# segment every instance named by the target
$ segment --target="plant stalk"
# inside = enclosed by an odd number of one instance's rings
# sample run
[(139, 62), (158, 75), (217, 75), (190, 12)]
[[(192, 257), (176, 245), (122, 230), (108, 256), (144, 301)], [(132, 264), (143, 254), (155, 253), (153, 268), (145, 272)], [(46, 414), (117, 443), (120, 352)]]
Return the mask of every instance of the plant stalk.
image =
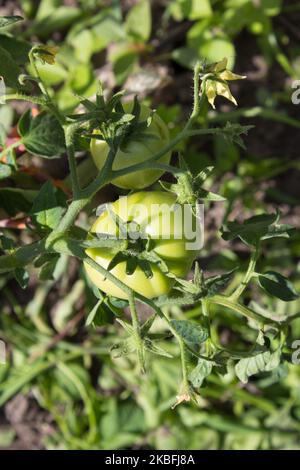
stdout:
[(242, 281), (235, 291), (229, 296), (229, 299), (233, 301), (237, 301), (246, 288), (251, 279), (252, 276), (255, 271), (256, 264), (259, 256), (259, 245), (257, 245), (252, 253), (250, 258), (248, 267), (246, 272)]

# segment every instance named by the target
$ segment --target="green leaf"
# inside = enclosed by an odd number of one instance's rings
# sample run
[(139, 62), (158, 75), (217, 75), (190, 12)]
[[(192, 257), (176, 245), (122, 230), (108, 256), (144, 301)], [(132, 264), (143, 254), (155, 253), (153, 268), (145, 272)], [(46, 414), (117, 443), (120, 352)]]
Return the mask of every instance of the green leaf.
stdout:
[(188, 19), (193, 20), (194, 20), (211, 16), (213, 12), (210, 4), (210, 0), (188, 0), (186, 3), (190, 5), (190, 9), (188, 15)]
[(78, 364), (74, 363), (67, 364), (63, 364), (59, 362), (53, 372), (53, 381), (62, 389), (67, 392), (68, 400), (77, 400), (84, 397), (83, 396), (80, 389), (79, 382), (83, 388), (85, 388), (87, 395), (90, 391), (90, 378), (87, 369)]
[(123, 310), (127, 305), (128, 307), (128, 301), (120, 299), (116, 299), (115, 297), (106, 297), (104, 303), (105, 301), (105, 304), (108, 308), (110, 312), (114, 314), (115, 316), (119, 317), (123, 315)]
[(35, 20), (41, 20), (41, 19), (46, 17), (55, 11), (58, 7), (61, 2), (60, 0), (40, 0), (39, 3), (37, 10), (35, 14)]
[(115, 315), (120, 315), (120, 312), (115, 312), (113, 308), (111, 308), (105, 303), (98, 308), (98, 311), (95, 317), (93, 322), (95, 326), (102, 326), (106, 325), (113, 324), (115, 317)]
[(278, 214), (260, 214), (247, 219), (242, 223), (236, 221), (228, 222), (226, 226), (223, 226), (221, 230), (222, 238), (226, 240), (232, 240), (238, 237), (245, 243), (251, 245), (256, 245), (264, 236), (268, 234), (269, 228), (274, 222), (278, 220)]
[(249, 377), (258, 373), (259, 372), (265, 372), (270, 371), (276, 368), (280, 363), (281, 350), (279, 349), (274, 352), (266, 351), (255, 355), (251, 357), (241, 359), (235, 366), (235, 371), (237, 376), (243, 383), (247, 383)]
[(71, 45), (74, 49), (74, 54), (77, 60), (81, 63), (89, 63), (92, 55), (94, 51), (94, 39), (93, 35), (91, 31), (87, 29), (84, 29), (74, 36), (70, 42)]
[(207, 179), (213, 173), (214, 169), (214, 167), (212, 166), (208, 166), (201, 169), (201, 170), (197, 175), (195, 179), (195, 180), (199, 186), (202, 186), (203, 184)]
[(129, 335), (133, 335), (134, 333), (134, 329), (132, 325), (131, 325), (127, 319), (125, 320), (123, 320), (119, 318), (117, 320), (118, 322), (125, 330)]
[(46, 16), (43, 16), (39, 21), (34, 21), (31, 28), (26, 32), (42, 37), (46, 37), (52, 34), (53, 32), (61, 30), (78, 21), (80, 17), (85, 13), (78, 8), (71, 6), (60, 6), (54, 9), (51, 13)]
[(213, 366), (213, 362), (200, 358), (197, 365), (191, 372), (189, 376), (189, 379), (192, 384), (195, 388), (199, 388), (201, 387), (203, 382), (207, 376), (211, 373)]
[(126, 267), (125, 269), (126, 273), (128, 276), (132, 275), (135, 271), (138, 265), (138, 261), (136, 257), (132, 256), (134, 257), (129, 256), (126, 260)]
[(207, 296), (212, 296), (218, 293), (227, 286), (232, 277), (232, 275), (235, 270), (232, 270), (228, 272), (223, 274), (208, 278), (205, 281), (205, 285), (207, 289)]
[(104, 296), (100, 290), (93, 284), (91, 284), (92, 291), (94, 295), (97, 299), (101, 300), (105, 297)]
[[(122, 21), (121, 16), (117, 12), (112, 9), (105, 9), (103, 8), (97, 16), (97, 18), (94, 24), (91, 29), (91, 31), (93, 38), (93, 53), (98, 52), (106, 47), (111, 43), (122, 41), (126, 41), (126, 37), (124, 29), (124, 25)], [(74, 27), (68, 37), (73, 45), (73, 37), (77, 35)], [(76, 41), (75, 46), (76, 48)]]
[(299, 294), (295, 290), (293, 286), (289, 280), (285, 277), (279, 273), (273, 271), (269, 271), (263, 274), (259, 274), (258, 281), (261, 287), (269, 294), (284, 301), (291, 301), (295, 300), (299, 298)]
[(47, 231), (55, 228), (64, 210), (65, 209), (58, 204), (55, 190), (50, 181), (47, 181), (42, 187), (35, 200), (31, 209), (30, 214), (33, 222), (42, 232)]
[(49, 261), (44, 264), (41, 269), (39, 273), (39, 279), (42, 281), (49, 280), (53, 280), (54, 278), (54, 273), (57, 263), (59, 259), (59, 255), (58, 255), (56, 256), (55, 256)]
[(113, 345), (111, 349), (113, 359), (118, 358), (132, 353), (136, 351), (136, 345), (135, 341), (133, 337), (130, 337), (118, 343)]
[(202, 188), (198, 190), (198, 198), (201, 200), (209, 201), (222, 202), (226, 200), (227, 199), (215, 193), (205, 190)]
[(150, 38), (151, 30), (151, 11), (150, 2), (147, 0), (141, 0), (133, 6), (130, 10), (126, 18), (125, 25), (127, 33), (137, 40), (141, 40), (145, 42)]
[(95, 327), (98, 326), (102, 326), (113, 323), (114, 319), (113, 313), (109, 306), (103, 303), (104, 299), (103, 296), (95, 305), (88, 315), (85, 325), (87, 326), (92, 325)]
[(19, 366), (13, 368), (5, 381), (0, 384), (0, 406), (1, 406), (14, 395), (25, 386), (30, 383), (33, 379), (40, 375), (43, 371), (47, 370), (51, 365), (51, 363), (43, 361), (37, 361), (31, 364), (22, 364)]
[(188, 47), (180, 47), (182, 48), (175, 49), (172, 53), (172, 59), (184, 67), (188, 68), (192, 70), (195, 66), (196, 64), (199, 60), (199, 56), (196, 50), (192, 48)]
[(109, 305), (110, 305), (118, 309), (123, 309), (129, 305), (129, 303), (127, 300), (121, 299), (114, 297), (109, 297), (109, 299), (107, 299)]
[(171, 320), (171, 324), (176, 331), (182, 338), (185, 342), (194, 347), (198, 347), (202, 343), (208, 338), (208, 333), (207, 329), (199, 325), (187, 320)]
[(27, 190), (15, 188), (0, 188), (0, 207), (4, 209), (10, 216), (14, 216), (20, 212), (28, 213), (32, 204), (32, 202), (36, 196), (36, 191)]
[(28, 285), (29, 279), (29, 275), (27, 271), (25, 269), (21, 268), (17, 268), (14, 272), (15, 278), (22, 289), (26, 289)]
[(241, 135), (247, 135), (249, 130), (250, 130), (255, 126), (251, 125), (243, 126), (239, 124), (235, 123), (227, 122), (225, 127), (223, 128), (224, 134), (223, 132), (223, 137), (230, 143), (234, 143), (238, 145), (243, 149), (244, 149), (245, 151), (246, 147), (242, 138)]
[(43, 253), (35, 260), (34, 265), (36, 268), (40, 268), (41, 267), (45, 264), (51, 261), (55, 258), (57, 258), (58, 255), (53, 253)]
[(127, 262), (128, 258), (128, 255), (124, 253), (120, 252), (117, 252), (116, 254), (111, 260), (108, 266), (107, 265), (107, 270), (110, 271), (115, 268), (118, 264), (125, 262)]
[(21, 71), (16, 63), (12, 57), (4, 48), (0, 46), (0, 74), (4, 79), (6, 86), (13, 88), (20, 88), (21, 86), (18, 80), (18, 76), (20, 75)]
[(151, 353), (156, 355), (169, 358), (173, 358), (173, 357), (170, 353), (166, 351), (162, 348), (157, 345), (154, 341), (152, 341), (148, 338), (146, 338), (144, 342), (145, 349)]
[(290, 233), (295, 230), (294, 227), (288, 224), (278, 224), (276, 223), (268, 227), (267, 233), (261, 238), (261, 242), (262, 241), (274, 238), (288, 238), (290, 237)]
[(100, 306), (103, 300), (99, 300), (95, 305), (93, 308), (90, 312), (86, 320), (85, 325), (88, 326), (92, 324), (93, 324), (96, 314), (97, 316), (98, 309)]
[(122, 84), (134, 69), (134, 67), (137, 61), (138, 56), (136, 52), (126, 44), (121, 44), (115, 47), (117, 48), (113, 52), (109, 57), (109, 58), (113, 65), (113, 70), (116, 77), (116, 81), (118, 85)]
[(153, 273), (151, 267), (151, 265), (147, 260), (141, 259), (138, 260), (138, 265), (143, 272), (144, 272), (147, 279), (151, 279), (153, 277)]
[(0, 16), (0, 28), (3, 28), (8, 26), (12, 24), (23, 20), (23, 17), (16, 15), (14, 16)]
[(221, 31), (213, 32), (213, 28), (202, 28), (205, 24), (204, 21), (198, 22), (189, 30), (187, 45), (195, 49), (198, 55), (198, 60), (206, 60), (208, 64), (221, 61), (226, 56), (229, 60), (229, 68), (232, 69), (234, 62), (234, 57), (236, 56), (234, 44), (230, 38)]
[(180, 1), (169, 2), (171, 3), (169, 8), (171, 13), (178, 22), (186, 18), (190, 20), (195, 20), (211, 16), (213, 12), (211, 7), (210, 0), (178, 0)]
[(0, 238), (1, 246), (4, 251), (9, 250), (11, 250), (15, 248), (15, 241), (11, 238), (5, 236), (1, 234), (0, 233)]
[[(64, 66), (57, 61), (53, 64), (48, 64), (47, 62), (43, 63), (39, 63), (38, 68), (40, 77), (46, 85), (51, 86), (57, 85), (61, 83), (68, 78), (68, 73)], [(34, 70), (30, 64), (27, 68), (29, 73), (32, 75), (34, 74)], [(73, 86), (73, 81), (71, 83)], [(73, 75), (73, 68), (72, 73)], [(70, 74), (69, 77), (70, 79)]]
[(28, 61), (28, 55), (31, 48), (31, 44), (30, 43), (17, 38), (10, 35), (2, 34), (0, 36), (0, 46), (8, 52), (11, 56), (14, 61), (19, 65), (25, 65)]
[(56, 118), (51, 114), (43, 112), (34, 117), (31, 115), (31, 110), (27, 110), (19, 120), (18, 127), (19, 132), (22, 137), (22, 142), (28, 151), (39, 156), (51, 158), (60, 156), (65, 150), (65, 142), (63, 129)]

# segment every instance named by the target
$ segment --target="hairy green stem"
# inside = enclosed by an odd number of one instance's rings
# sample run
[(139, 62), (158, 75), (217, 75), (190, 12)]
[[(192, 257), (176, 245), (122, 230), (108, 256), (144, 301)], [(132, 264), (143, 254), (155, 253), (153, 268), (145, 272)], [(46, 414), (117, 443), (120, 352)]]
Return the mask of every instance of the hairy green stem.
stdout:
[(74, 133), (75, 131), (73, 125), (64, 125), (63, 128), (65, 136), (66, 148), (67, 149), (68, 161), (70, 171), (71, 181), (74, 200), (75, 199), (79, 198), (80, 188), (77, 172), (77, 169), (75, 156), (74, 137)]
[(233, 301), (237, 301), (246, 288), (254, 273), (259, 254), (259, 245), (257, 245), (251, 255), (247, 270), (242, 281), (237, 288), (229, 297), (229, 299)]
[(1, 98), (5, 101), (8, 100), (19, 100), (26, 101), (43, 106), (47, 104), (43, 98), (30, 96), (24, 94), (18, 93), (14, 93), (12, 94), (3, 95)]
[(31, 65), (35, 74), (35, 76), (38, 80), (38, 84), (40, 89), (42, 93), (46, 98), (47, 102), (51, 102), (51, 98), (46, 86), (44, 84), (40, 77), (40, 76), (36, 63), (34, 55), (35, 50), (35, 46), (33, 46), (29, 52), (28, 56)]
[(137, 351), (137, 354), (140, 370), (143, 373), (145, 373), (145, 358), (143, 342), (141, 334), (140, 322), (139, 321), (134, 295), (132, 292), (129, 297), (129, 305), (131, 314), (132, 322), (132, 326), (134, 331), (134, 335), (135, 343)]
[(216, 295), (208, 298), (207, 299), (208, 304), (215, 304), (226, 307), (238, 313), (239, 313), (247, 318), (255, 321), (262, 325), (278, 325), (279, 323), (271, 319), (264, 317), (251, 309), (250, 308), (240, 304), (235, 301), (233, 301), (228, 297), (221, 295)]
[(36, 46), (33, 46), (30, 51), (28, 55), (30, 63), (33, 69), (38, 84), (43, 96), (45, 97), (45, 104), (48, 108), (55, 116), (62, 126), (64, 125), (65, 121), (65, 117), (60, 111), (56, 105), (53, 101), (46, 85), (42, 79), (39, 72), (34, 54), (36, 51)]
[(228, 112), (215, 115), (208, 117), (208, 122), (212, 123), (217, 122), (225, 122), (233, 120), (239, 118), (248, 118), (261, 117), (265, 119), (271, 120), (292, 126), (293, 127), (300, 128), (300, 124), (299, 120), (290, 117), (277, 110), (268, 109), (261, 107), (257, 106), (252, 108), (243, 108)]
[(206, 317), (207, 323), (208, 333), (208, 337), (205, 344), (206, 351), (205, 351), (207, 356), (210, 356), (212, 351), (211, 332), (210, 320), (209, 309), (209, 304), (205, 298), (204, 298), (201, 303), (202, 305), (202, 312), (205, 317)]
[(201, 65), (199, 61), (194, 68), (193, 94), (193, 108), (189, 121), (189, 127), (192, 125), (197, 118), (198, 117), (203, 99), (203, 93), (200, 98), (200, 87), (199, 85), (200, 81), (200, 77)]
[(69, 230), (72, 226), (81, 210), (87, 205), (90, 200), (89, 198), (83, 198), (81, 199), (73, 200), (69, 206), (66, 212), (59, 222), (57, 226), (51, 233), (47, 238), (46, 243), (47, 248), (49, 248), (53, 242), (59, 238)]
[(109, 153), (104, 166), (97, 176), (85, 189), (81, 191), (81, 194), (87, 197), (92, 198), (99, 189), (114, 178), (112, 176), (113, 173), (112, 168), (113, 162), (117, 152), (118, 148), (119, 147), (115, 146), (110, 148)]

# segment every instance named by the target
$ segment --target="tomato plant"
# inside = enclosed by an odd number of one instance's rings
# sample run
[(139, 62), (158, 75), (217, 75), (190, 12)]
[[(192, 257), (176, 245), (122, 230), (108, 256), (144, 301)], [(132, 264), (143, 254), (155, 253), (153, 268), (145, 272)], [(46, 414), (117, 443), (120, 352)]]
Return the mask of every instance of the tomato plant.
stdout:
[[(155, 112), (152, 116), (151, 109), (143, 105), (138, 107), (136, 111), (134, 109), (134, 103), (124, 105), (125, 112), (129, 114), (135, 112), (138, 114), (132, 115), (133, 119), (127, 133), (122, 145), (118, 150), (114, 159), (113, 170), (124, 170), (131, 165), (146, 162), (156, 153), (169, 143), (169, 132), (167, 126), (160, 117)], [(149, 168), (121, 176), (113, 180), (113, 184), (121, 188), (128, 189), (142, 189), (149, 186), (157, 180), (162, 175), (163, 171), (153, 170)], [(94, 134), (98, 137), (91, 140), (91, 152), (94, 162), (100, 171), (104, 166), (108, 156), (110, 147), (106, 141), (98, 138), (102, 132), (96, 130)], [(168, 164), (170, 160), (171, 152), (166, 152), (157, 162)]]
[[(208, 323), (211, 309), (216, 305), (226, 307), (262, 325), (271, 324), (280, 331), (281, 325), (238, 302), (239, 298), (251, 280), (256, 279), (264, 290), (285, 300), (295, 299), (297, 295), (289, 281), (279, 273), (269, 272), (257, 274), (255, 270), (262, 242), (275, 237), (288, 236), (291, 227), (279, 224), (279, 215), (262, 214), (249, 219), (242, 225), (230, 221), (222, 230), (222, 237), (227, 240), (238, 238), (251, 247), (251, 258), (242, 283), (227, 297), (220, 293), (231, 277), (231, 272), (205, 279), (197, 264), (193, 282), (184, 280), (197, 253), (196, 249), (188, 250), (187, 243), (190, 233), (182, 232), (184, 221), (177, 222), (174, 202), (179, 207), (187, 206), (195, 219), (199, 218), (198, 201), (219, 201), (224, 199), (206, 188), (213, 170), (212, 166), (203, 169), (194, 176), (182, 158), (177, 168), (161, 162), (162, 158), (168, 163), (171, 150), (180, 142), (194, 136), (206, 134), (220, 135), (243, 146), (241, 135), (246, 134), (250, 127), (229, 123), (223, 128), (197, 128), (197, 123), (204, 101), (213, 105), (217, 95), (222, 96), (235, 103), (227, 81), (245, 78), (227, 70), (227, 59), (204, 67), (200, 63), (196, 65), (194, 73), (194, 103), (191, 115), (183, 129), (170, 142), (167, 137), (167, 128), (160, 118), (135, 101), (133, 105), (123, 106), (121, 102), (122, 92), (105, 100), (101, 87), (94, 102), (84, 98), (81, 102), (84, 112), (68, 116), (63, 113), (51, 98), (46, 85), (39, 74), (37, 63), (41, 60), (51, 65), (55, 60), (56, 49), (48, 46), (34, 46), (29, 53), (31, 67), (35, 74), (31, 79), (39, 84), (41, 96), (20, 95), (20, 98), (40, 104), (45, 110), (34, 117), (27, 111), (19, 121), (20, 140), (27, 151), (50, 158), (66, 150), (69, 164), (73, 196), (71, 203), (49, 182), (45, 183), (35, 198), (30, 213), (31, 223), (40, 237), (34, 244), (11, 251), (11, 243), (4, 238), (3, 246), (10, 252), (0, 258), (0, 272), (12, 271), (22, 287), (26, 287), (29, 277), (25, 266), (32, 261), (40, 268), (42, 280), (52, 276), (61, 255), (75, 256), (83, 262), (89, 278), (99, 291), (100, 300), (92, 311), (94, 317), (103, 301), (103, 294), (128, 300), (133, 323), (125, 329), (130, 333), (141, 370), (145, 369), (146, 351), (159, 354), (148, 334), (152, 321), (141, 327), (135, 299), (140, 300), (152, 308), (156, 315), (163, 317), (170, 331), (178, 340), (181, 356), (183, 383), (176, 402), (197, 400), (197, 387), (210, 372), (222, 348), (210, 335), (209, 324), (197, 324), (184, 320), (178, 322), (169, 318), (162, 307), (169, 304), (189, 305), (199, 303)], [(152, 183), (161, 173), (162, 169), (174, 175), (175, 183), (164, 183), (166, 192), (138, 192), (122, 198), (107, 207), (94, 224), (87, 239), (74, 225), (78, 215), (100, 189), (111, 181), (130, 189)], [(101, 155), (93, 151), (99, 143), (106, 148), (97, 161), (101, 171), (86, 187), (81, 187), (76, 160), (76, 152), (79, 139), (90, 139), (94, 158)], [(207, 342), (207, 356), (198, 357), (198, 364), (188, 377), (186, 350), (192, 352), (195, 342), (197, 350), (203, 342)], [(273, 353), (267, 349), (262, 353), (254, 348), (249, 360), (262, 354), (266, 369), (278, 363), (281, 350), (276, 338)], [(250, 372), (242, 358), (236, 365), (236, 375), (245, 382)], [(160, 208), (152, 213), (148, 214), (158, 203)], [(19, 97), (17, 93), (6, 99)], [(127, 164), (123, 167), (123, 160), (127, 158)], [(130, 149), (130, 156), (123, 157)], [(169, 293), (174, 285), (174, 294)], [(253, 365), (251, 373), (257, 371)]]
[[(192, 233), (185, 234), (184, 217), (188, 218), (187, 213), (182, 217), (176, 217), (175, 212), (183, 208), (178, 205), (176, 207), (176, 195), (171, 193), (155, 191), (157, 192), (137, 192), (110, 205), (111, 211), (120, 219), (125, 222), (124, 227), (133, 226), (134, 233), (129, 233), (127, 251), (117, 252), (104, 248), (87, 248), (87, 254), (99, 264), (110, 271), (115, 277), (144, 297), (152, 299), (168, 293), (175, 282), (174, 276), (184, 278), (191, 267), (191, 263), (197, 254), (197, 250), (189, 250), (187, 246), (192, 237)], [(91, 280), (99, 289), (112, 296), (122, 298), (128, 297), (121, 289), (90, 266), (86, 265), (87, 274)], [(91, 233), (104, 235), (117, 233), (118, 236), (120, 230), (110, 212), (106, 211), (100, 215), (91, 228)], [(119, 263), (112, 262), (119, 256)], [(134, 262), (135, 256), (137, 261), (136, 266)], [(193, 227), (189, 227), (191, 233)]]
[[(233, 56), (230, 38), (234, 36), (235, 3), (231, 1), (225, 31), (205, 27), (219, 23), (223, 17), (223, 6), (214, 14), (207, 0), (205, 10), (195, 2), (175, 1), (168, 11), (173, 17), (196, 21), (191, 27), (186, 48), (161, 55), (193, 68), (193, 95), (186, 86), (187, 102), (192, 102), (190, 115), (177, 105), (161, 107), (158, 114), (144, 104), (145, 90), (132, 102), (126, 104), (123, 91), (113, 92), (134, 72), (140, 55), (144, 59), (165, 47), (161, 34), (147, 45), (151, 35), (150, 2), (144, 0), (134, 5), (127, 16), (125, 29), (120, 27), (123, 12), (115, 5), (94, 17), (92, 1), (85, 15), (75, 6), (72, 16), (83, 21), (66, 36), (66, 45), (59, 50), (51, 44), (31, 44), (25, 40), (15, 43), (13, 36), (0, 34), (1, 109), (0, 138), (0, 225), (1, 229), (0, 284), (15, 315), (1, 315), (1, 322), (9, 324), (8, 338), (18, 346), (16, 354), (9, 358), (9, 365), (1, 376), (0, 405), (38, 378), (40, 403), (52, 412), (70, 447), (98, 446), (99, 434), (106, 435), (101, 445), (106, 449), (115, 435), (98, 429), (99, 404), (93, 381), (89, 379), (88, 372), (95, 357), (107, 360), (99, 381), (100, 388), (111, 393), (106, 415), (118, 417), (117, 395), (126, 401), (131, 389), (138, 390), (138, 401), (148, 419), (147, 430), (155, 430), (158, 420), (165, 419), (172, 395), (176, 404), (191, 401), (209, 409), (200, 416), (200, 423), (209, 422), (223, 433), (228, 423), (216, 419), (205, 399), (229, 394), (236, 415), (242, 415), (250, 403), (256, 403), (259, 413), (274, 406), (236, 384), (238, 380), (244, 384), (253, 376), (264, 372), (270, 381), (283, 377), (291, 355), (290, 324), (300, 318), (295, 305), (299, 295), (288, 277), (291, 262), (285, 242), (294, 233), (291, 224), (280, 222), (280, 211), (261, 199), (253, 197), (253, 188), (263, 168), (270, 173), (298, 167), (294, 161), (290, 167), (280, 160), (256, 161), (246, 154), (243, 139), (251, 127), (239, 124), (238, 117), (249, 118), (258, 115), (299, 127), (296, 120), (274, 111), (279, 95), (268, 101), (268, 106), (219, 112), (218, 101), (225, 98), (229, 107), (238, 104), (230, 89), (231, 82), (246, 77), (232, 72), (232, 57), (220, 58), (219, 47), (223, 45), (228, 56)], [(199, 247), (189, 248), (192, 234), (183, 230), (184, 221), (176, 218), (176, 208), (187, 207), (190, 220), (196, 223), (200, 220), (199, 203), (212, 213), (207, 229), (208, 242), (199, 253)], [(116, 82), (107, 86), (96, 82), (99, 69), (92, 70), (91, 56), (104, 50), (111, 40), (107, 58), (115, 74)], [(263, 9), (266, 45), (275, 44), (271, 34), (270, 7), (246, 4), (245, 9), (239, 4), (239, 11), (252, 13), (247, 26), (258, 27), (255, 14)], [(9, 284), (15, 280), (23, 290), (38, 278), (37, 296), (25, 308), (17, 306)], [(40, 24), (32, 26), (33, 38), (42, 37), (45, 26), (54, 33), (55, 1), (50, 17), (39, 12)], [(68, 393), (83, 403), (80, 424), (75, 420), (68, 402)], [(21, 116), (6, 115), (9, 101), (27, 102)], [(40, 302), (57, 292), (60, 304), (45, 313)], [(83, 343), (60, 340), (75, 333), (74, 325), (83, 325)], [(132, 75), (131, 96), (149, 71), (145, 68)], [(282, 272), (276, 271), (274, 258), (267, 255), (272, 245), (284, 262)], [(62, 32), (71, 19), (63, 7), (58, 9)], [(20, 17), (0, 17), (0, 28), (22, 21)], [(48, 374), (63, 381), (64, 387), (57, 392), (56, 383), (48, 390)], [(132, 445), (126, 424), (118, 446)], [(288, 201), (283, 194), (269, 186), (268, 196)], [(275, 57), (286, 70), (291, 67), (280, 51)], [(258, 412), (248, 420), (261, 426), (261, 416)], [(99, 200), (106, 206), (100, 215), (95, 210)], [(267, 429), (254, 428), (251, 423), (250, 431), (262, 435)], [(198, 61), (201, 53), (217, 62)], [(175, 103), (183, 90), (172, 90)], [(44, 172), (50, 162), (56, 174)], [(121, 365), (115, 375), (110, 372), (115, 363)], [(125, 421), (133, 413), (124, 406)], [(183, 413), (188, 426), (195, 419)], [(69, 420), (60, 419), (61, 410), (65, 410)], [(146, 19), (144, 27), (136, 20), (137, 16)], [(242, 206), (253, 216), (242, 216)], [(157, 93), (153, 102), (160, 102), (162, 94)], [(86, 434), (86, 443), (82, 444), (82, 429)], [(150, 90), (155, 91), (155, 72)], [(29, 331), (33, 323), (39, 333)], [(18, 129), (17, 135), (12, 135), (10, 128)], [(105, 37), (105, 31), (111, 31), (110, 39)], [(181, 115), (188, 116), (182, 125)]]

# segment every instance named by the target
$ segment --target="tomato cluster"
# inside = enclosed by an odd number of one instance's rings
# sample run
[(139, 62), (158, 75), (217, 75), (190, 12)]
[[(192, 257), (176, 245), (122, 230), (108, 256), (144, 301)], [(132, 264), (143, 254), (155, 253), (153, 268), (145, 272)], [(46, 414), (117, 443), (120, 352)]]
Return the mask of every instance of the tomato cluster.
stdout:
[[(184, 219), (187, 215), (182, 206), (176, 203), (177, 196), (173, 193), (164, 191), (140, 191), (121, 198), (110, 205), (110, 209), (105, 211), (97, 218), (90, 231), (90, 236), (103, 235), (120, 235), (120, 229), (117, 221), (121, 221), (126, 224), (130, 223), (137, 227), (139, 239), (151, 241), (147, 249), (155, 256), (150, 265), (150, 274), (145, 272), (142, 265), (138, 264), (133, 272), (128, 273), (126, 260), (121, 261), (111, 267), (112, 261), (116, 255), (114, 249), (100, 248), (90, 248), (86, 250), (87, 255), (104, 268), (109, 270), (118, 279), (138, 293), (147, 298), (154, 298), (169, 293), (177, 277), (185, 277), (189, 271), (198, 250), (188, 248), (192, 234), (187, 233)], [(154, 114), (151, 123), (142, 139), (134, 139), (128, 142), (126, 148), (118, 151), (114, 163), (113, 169), (125, 168), (135, 163), (146, 161), (168, 143), (169, 137), (167, 126), (158, 115)], [(149, 170), (132, 173), (115, 179), (114, 184), (122, 188), (131, 189), (140, 189), (150, 185), (160, 177), (163, 172), (155, 170)], [(112, 281), (106, 278), (97, 270), (85, 263), (86, 272), (91, 281), (102, 291), (111, 296), (127, 299), (126, 293)], [(104, 140), (92, 139), (91, 146), (91, 152), (96, 165), (100, 169), (104, 166), (109, 150), (108, 144)], [(150, 116), (150, 109), (142, 105), (140, 119), (143, 120)], [(170, 153), (166, 153), (160, 161), (168, 163), (170, 159)], [(194, 217), (190, 208), (189, 220)], [(175, 215), (182, 210), (183, 217)], [(136, 241), (136, 247), (142, 245)], [(131, 244), (135, 247), (133, 241), (129, 240)]]
[[(121, 198), (110, 205), (110, 211), (103, 212), (91, 228), (91, 234), (97, 234), (118, 235), (119, 231), (116, 221), (111, 212), (117, 215), (119, 219), (129, 222), (138, 228), (140, 236), (145, 240), (151, 240), (151, 249), (167, 267), (167, 272), (163, 271), (158, 263), (154, 262), (150, 263), (152, 273), (151, 277), (147, 277), (145, 271), (138, 265), (132, 275), (126, 273), (126, 261), (121, 262), (111, 269), (111, 273), (128, 286), (147, 298), (153, 298), (168, 293), (174, 283), (174, 275), (178, 277), (186, 277), (196, 253), (195, 249), (189, 249), (189, 243), (193, 235), (189, 228), (185, 227), (184, 219), (188, 215), (183, 212), (184, 216), (177, 216), (176, 211), (180, 211), (182, 206), (176, 204), (176, 195), (168, 192), (156, 191), (147, 192), (143, 191)], [(112, 282), (101, 275), (97, 270), (86, 264), (86, 272), (93, 283), (101, 290), (115, 297), (126, 298), (124, 292)], [(87, 248), (87, 254), (101, 266), (107, 269), (115, 254), (114, 250), (105, 248)], [(194, 214), (190, 213), (188, 218), (192, 220)]]

